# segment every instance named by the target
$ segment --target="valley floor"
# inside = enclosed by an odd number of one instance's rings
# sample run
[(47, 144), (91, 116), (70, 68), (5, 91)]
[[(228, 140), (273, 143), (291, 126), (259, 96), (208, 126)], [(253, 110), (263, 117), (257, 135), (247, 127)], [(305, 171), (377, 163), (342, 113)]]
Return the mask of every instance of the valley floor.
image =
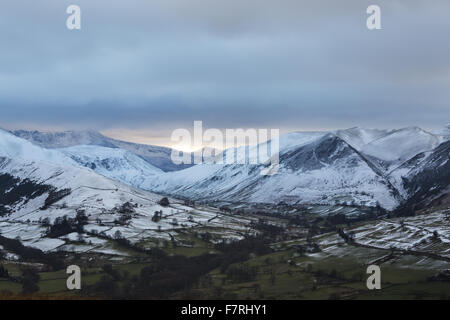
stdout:
[[(416, 216), (389, 219), (338, 221), (328, 214), (353, 209), (340, 207), (316, 208), (305, 213), (276, 216), (257, 213), (243, 215), (230, 210), (219, 209), (204, 205), (191, 206), (175, 201), (166, 208), (160, 221), (149, 223), (151, 216), (141, 221), (138, 214), (129, 225), (119, 227), (105, 220), (103, 233), (93, 233), (91, 229), (100, 227), (90, 220), (83, 234), (68, 234), (58, 238), (42, 237), (43, 227), (35, 223), (23, 221), (1, 221), (2, 237), (13, 238), (19, 236), (25, 245), (35, 246), (45, 251), (58, 254), (66, 265), (75, 264), (80, 266), (82, 271), (82, 291), (68, 291), (66, 287), (67, 276), (65, 269), (51, 270), (41, 261), (29, 259), (25, 262), (14, 250), (1, 247), (7, 253), (0, 264), (8, 271), (8, 276), (0, 277), (0, 296), (4, 299), (23, 298), (23, 270), (30, 267), (37, 268), (39, 291), (31, 292), (27, 297), (43, 299), (96, 299), (100, 298), (193, 299), (450, 299), (449, 279), (444, 272), (450, 266), (450, 211), (448, 207), (436, 208), (428, 212), (418, 212)], [(373, 263), (381, 267), (382, 290), (368, 290), (366, 286), (366, 268)], [(335, 231), (341, 229), (352, 238), (347, 242)], [(117, 238), (117, 230), (124, 236)]]

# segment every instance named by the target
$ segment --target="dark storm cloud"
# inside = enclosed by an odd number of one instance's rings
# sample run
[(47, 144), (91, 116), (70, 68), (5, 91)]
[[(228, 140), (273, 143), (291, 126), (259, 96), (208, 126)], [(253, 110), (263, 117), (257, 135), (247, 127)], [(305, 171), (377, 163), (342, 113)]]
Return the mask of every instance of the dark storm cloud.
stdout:
[[(450, 120), (450, 44), (448, 40), (450, 29), (450, 1), (402, 0), (376, 1), (353, 0), (285, 1), (245, 0), (212, 1), (202, 0), (105, 1), (3, 0), (0, 9), (0, 126), (18, 126), (29, 124), (45, 127), (62, 126), (69, 128), (89, 127), (98, 129), (125, 128), (173, 128), (192, 125), (192, 120), (202, 120), (210, 127), (236, 127), (325, 128), (353, 126), (398, 126), (415, 124), (430, 127), (441, 125)], [(65, 28), (66, 9), (69, 4), (78, 4), (82, 10), (82, 31), (70, 31)], [(370, 31), (365, 27), (367, 6), (374, 3), (382, 7), (382, 30)]]

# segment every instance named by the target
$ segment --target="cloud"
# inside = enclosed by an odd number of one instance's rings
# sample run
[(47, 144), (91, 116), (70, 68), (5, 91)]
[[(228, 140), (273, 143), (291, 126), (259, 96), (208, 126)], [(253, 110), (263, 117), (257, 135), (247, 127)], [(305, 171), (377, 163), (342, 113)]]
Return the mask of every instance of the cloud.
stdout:
[[(202, 120), (210, 127), (336, 128), (355, 125), (386, 126), (420, 125), (427, 127), (439, 126), (450, 117), (450, 94), (447, 89), (450, 84), (450, 44), (448, 40), (450, 3), (446, 1), (403, 0), (377, 1), (382, 10), (382, 30), (370, 31), (365, 27), (366, 9), (371, 1), (352, 0), (344, 1), (321, 0), (313, 1), (286, 0), (282, 1), (250, 0), (207, 1), (203, 0), (58, 1), (4, 0), (0, 12), (0, 41), (4, 44), (0, 53), (0, 126), (18, 126), (31, 125), (44, 127), (87, 128), (114, 130), (118, 128), (168, 130), (184, 126), (189, 128), (194, 120)], [(69, 4), (78, 4), (82, 10), (82, 31), (70, 31), (65, 28), (66, 9)]]

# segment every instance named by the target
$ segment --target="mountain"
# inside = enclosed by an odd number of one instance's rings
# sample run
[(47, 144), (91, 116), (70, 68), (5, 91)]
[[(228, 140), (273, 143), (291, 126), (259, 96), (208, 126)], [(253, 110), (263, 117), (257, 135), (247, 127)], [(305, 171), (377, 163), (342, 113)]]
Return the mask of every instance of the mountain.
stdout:
[[(301, 133), (297, 132), (281, 137), (280, 146), (280, 165), (279, 172), (272, 176), (261, 175), (260, 171), (265, 165), (235, 164), (201, 164), (181, 171), (168, 173), (160, 175), (153, 180), (149, 188), (152, 190), (190, 198), (205, 199), (219, 199), (223, 200), (265, 203), (275, 203), (282, 202), (294, 204), (331, 204), (342, 203), (374, 206), (378, 203), (388, 209), (394, 208), (398, 203), (396, 191), (386, 179), (376, 173), (368, 162), (352, 147), (346, 142), (332, 133)], [(227, 150), (227, 152), (235, 152), (236, 150)]]
[(54, 163), (61, 164), (65, 163), (69, 165), (75, 165), (75, 162), (69, 159), (59, 152), (54, 150), (48, 150), (40, 147), (30, 142), (23, 139), (18, 138), (11, 134), (1, 129), (0, 130), (0, 156), (9, 158), (14, 159), (25, 159), (28, 161), (32, 161)]
[(338, 130), (334, 133), (343, 140), (345, 141), (354, 148), (359, 151), (361, 151), (363, 147), (375, 140), (379, 139), (386, 136), (390, 134), (393, 130), (368, 129), (357, 127), (347, 129), (343, 130)]
[(409, 127), (390, 132), (390, 133), (383, 136), (368, 143), (361, 148), (361, 153), (362, 153), (369, 158), (382, 170), (387, 173), (391, 171), (406, 161), (418, 154), (423, 152), (430, 151), (437, 147), (442, 140), (442, 137), (440, 137), (416, 127)]
[(171, 157), (172, 149), (164, 147), (140, 144), (117, 140), (107, 137), (96, 131), (76, 131), (54, 132), (45, 132), (33, 131), (17, 130), (10, 133), (29, 141), (36, 145), (49, 149), (70, 147), (80, 145), (94, 145), (103, 147), (124, 149), (137, 155), (153, 166), (159, 168), (164, 171), (174, 171), (183, 169), (192, 166), (188, 164), (183, 164), (177, 165), (172, 162)]
[(390, 179), (403, 196), (404, 198), (409, 200), (409, 203), (418, 204), (424, 204), (445, 195), (450, 193), (450, 139), (443, 142), (431, 151), (419, 153), (396, 169), (389, 175)]
[(161, 169), (155, 167), (133, 153), (119, 148), (111, 148), (89, 145), (80, 145), (61, 149), (57, 149), (82, 166), (87, 167), (100, 174), (109, 178), (137, 187), (142, 188), (147, 181), (155, 175), (163, 173)]
[(56, 148), (62, 148), (77, 145), (95, 145), (113, 148), (117, 147), (112, 143), (110, 138), (104, 136), (98, 132), (90, 130), (84, 131), (47, 132), (16, 130), (10, 132), (13, 134), (29, 141), (36, 145), (49, 149)]
[[(89, 136), (97, 145), (62, 148), (61, 152), (80, 165), (90, 168), (102, 175), (138, 188), (185, 198), (257, 203), (323, 204), (328, 205), (340, 204), (370, 206), (380, 205), (386, 209), (391, 210), (412, 198), (416, 199), (420, 193), (415, 189), (419, 188), (423, 198), (446, 189), (449, 183), (446, 179), (445, 148), (447, 127), (443, 130), (433, 133), (414, 127), (391, 130), (365, 129), (357, 127), (329, 132), (293, 132), (280, 137), (280, 164), (278, 173), (271, 176), (260, 175), (261, 171), (266, 168), (266, 164), (251, 164), (260, 149), (266, 147), (269, 142), (253, 146), (247, 146), (226, 150), (215, 158), (224, 160), (230, 154), (234, 154), (238, 163), (228, 164), (199, 164), (183, 170), (163, 173), (154, 166), (142, 161), (144, 151), (151, 147), (119, 141), (97, 135), (92, 132), (85, 133), (84, 137)], [(114, 143), (114, 148), (98, 146), (107, 142)], [(73, 139), (64, 138), (58, 141), (74, 143)], [(48, 138), (46, 143), (61, 145)]]
[[(4, 181), (8, 181), (3, 186), (3, 205), (11, 208), (11, 218), (17, 219), (24, 217), (31, 218), (42, 215), (56, 217), (69, 213), (74, 214), (73, 207), (83, 207), (88, 202), (94, 202), (99, 212), (101, 208), (109, 209), (125, 201), (134, 191), (128, 186), (102, 176), (89, 169), (82, 166), (63, 153), (56, 150), (45, 149), (34, 145), (27, 141), (14, 136), (0, 129), (0, 172), (3, 176)], [(51, 194), (68, 188), (72, 192), (63, 198), (68, 208), (50, 207), (45, 212), (39, 212), (39, 208), (44, 207), (46, 198)], [(4, 202), (8, 199), (12, 199), (14, 194), (22, 192), (18, 187), (22, 185), (22, 189), (27, 189), (24, 196), (16, 202)], [(35, 188), (48, 190), (40, 194), (35, 193)], [(90, 199), (95, 195), (103, 199)]]
[[(182, 171), (169, 173), (156, 177), (147, 188), (151, 190), (194, 199), (218, 199), (239, 202), (309, 204), (352, 204), (368, 206), (380, 205), (386, 209), (391, 210), (408, 200), (419, 196), (426, 197), (433, 193), (446, 192), (449, 183), (447, 166), (448, 154), (445, 150), (446, 135), (430, 133), (415, 126), (396, 130), (385, 130), (353, 128), (331, 132), (294, 132), (280, 137), (280, 168), (278, 173), (272, 176), (263, 176), (259, 174), (264, 165), (252, 165), (241, 159), (245, 155), (249, 161), (250, 154), (266, 144), (227, 150), (223, 154), (242, 152), (235, 158), (245, 164), (201, 164)], [(419, 193), (415, 188), (422, 188)]]
[[(2, 236), (13, 239), (18, 237), (25, 245), (48, 251), (62, 249), (66, 251), (95, 250), (111, 254), (116, 252), (104, 238), (114, 238), (118, 231), (132, 241), (137, 242), (147, 237), (170, 239), (164, 230), (174, 228), (168, 221), (157, 224), (151, 219), (155, 211), (159, 211), (166, 217), (176, 210), (181, 212), (179, 219), (186, 219), (186, 225), (194, 224), (188, 221), (187, 206), (180, 210), (173, 208), (173, 198), (169, 207), (159, 205), (160, 196), (150, 192), (138, 189), (103, 176), (90, 169), (80, 165), (67, 155), (76, 150), (70, 148), (62, 151), (45, 149), (0, 129), (0, 232)], [(61, 236), (48, 234), (47, 224), (55, 223), (63, 218), (73, 219), (81, 212), (85, 213), (86, 219), (84, 230), (85, 235), (77, 236), (76, 232), (62, 232)], [(103, 153), (116, 156), (119, 158), (109, 157), (101, 170), (106, 170), (108, 164), (115, 165), (118, 158), (121, 165), (123, 157), (141, 163), (142, 167), (157, 173), (159, 169), (152, 167), (136, 156), (122, 150), (98, 147), (94, 147), (99, 163), (102, 163)], [(78, 237), (86, 237), (90, 243), (72, 245), (73, 241), (77, 241)], [(90, 153), (89, 147), (79, 147), (77, 151)], [(128, 163), (131, 173), (139, 169)], [(93, 235), (102, 232), (100, 239)]]

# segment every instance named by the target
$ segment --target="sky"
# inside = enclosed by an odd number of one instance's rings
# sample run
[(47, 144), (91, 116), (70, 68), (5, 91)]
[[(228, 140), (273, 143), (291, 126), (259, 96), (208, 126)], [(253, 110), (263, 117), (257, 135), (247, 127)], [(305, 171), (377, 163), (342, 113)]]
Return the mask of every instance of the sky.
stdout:
[[(202, 120), (206, 128), (278, 128), (282, 133), (297, 130), (326, 130), (358, 126), (362, 127), (393, 128), (415, 125), (432, 129), (450, 123), (450, 1), (446, 0), (313, 0), (150, 0), (2, 0), (0, 7), (0, 126), (9, 129), (65, 130), (74, 129), (90, 129), (99, 130), (111, 136), (133, 141), (167, 145), (171, 132), (178, 128), (192, 129), (194, 120)], [(381, 7), (381, 30), (367, 30), (367, 6), (375, 4)], [(67, 30), (67, 7), (74, 4), (81, 8), (81, 30)]]

